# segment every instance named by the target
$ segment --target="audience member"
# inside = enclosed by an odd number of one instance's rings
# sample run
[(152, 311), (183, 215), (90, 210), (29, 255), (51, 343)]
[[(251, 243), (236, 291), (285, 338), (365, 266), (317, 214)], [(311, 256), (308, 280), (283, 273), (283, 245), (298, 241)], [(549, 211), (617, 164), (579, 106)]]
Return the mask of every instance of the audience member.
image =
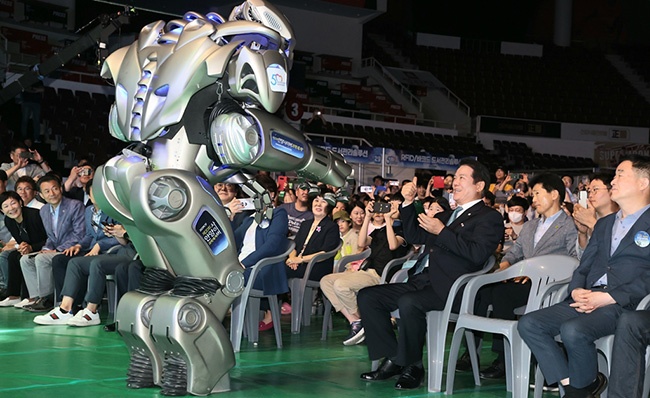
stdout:
[[(577, 233), (573, 220), (562, 211), (561, 204), (564, 197), (564, 186), (559, 176), (549, 173), (541, 173), (530, 182), (533, 187), (533, 205), (541, 216), (524, 224), (518, 237), (513, 245), (500, 262), (499, 269), (503, 270), (520, 261), (543, 255), (556, 254), (576, 256), (575, 244)], [(492, 306), (491, 318), (510, 320), (515, 320), (514, 309), (526, 305), (531, 286), (527, 278), (522, 278), (485, 286), (479, 291), (477, 299), (477, 314), (481, 316), (487, 316), (488, 306)], [(505, 377), (505, 358), (503, 342), (503, 336), (494, 334), (492, 342), (492, 351), (498, 354), (491, 366), (481, 371), (480, 376), (486, 379), (493, 379)], [(523, 216), (523, 207), (520, 212), (512, 214)]]
[(92, 204), (88, 195), (86, 187), (89, 181), (93, 179), (94, 175), (95, 169), (86, 159), (81, 159), (78, 163), (78, 165), (71, 168), (70, 174), (63, 184), (64, 196), (81, 201), (86, 206), (91, 206)]
[(312, 112), (312, 117), (306, 122), (305, 129), (307, 132), (320, 134), (327, 133), (328, 123), (323, 116), (321, 109), (317, 109)]
[(241, 189), (237, 184), (225, 183), (218, 183), (214, 185), (214, 189), (222, 203), (226, 208), (229, 213), (231, 224), (234, 230), (249, 216), (255, 211), (252, 209), (246, 210), (242, 202), (238, 199), (241, 195)]
[[(287, 238), (288, 218), (284, 207), (274, 208), (270, 224), (266, 227), (261, 227), (254, 219), (252, 214), (244, 220), (240, 226), (233, 232), (239, 253), (239, 260), (246, 269), (244, 275), (247, 282), (251, 271), (251, 267), (262, 259), (278, 255), (283, 252)], [(289, 291), (284, 263), (280, 261), (279, 263), (268, 265), (260, 271), (253, 286), (255, 289), (262, 290), (265, 295), (279, 295)], [(273, 328), (273, 323), (268, 300), (261, 300), (261, 308), (265, 313), (264, 319), (259, 322), (259, 330), (264, 331)], [(258, 174), (255, 180), (268, 191), (273, 200), (277, 193), (277, 185), (271, 177)]]
[[(84, 216), (85, 224), (85, 234), (81, 241), (70, 247), (68, 253), (60, 254), (52, 258), (51, 262), (54, 281), (55, 291), (57, 295), (61, 295), (64, 288), (64, 283), (67, 279), (69, 263), (78, 258), (78, 266), (83, 268), (86, 273), (90, 267), (90, 258), (98, 255), (107, 253), (108, 250), (119, 244), (118, 240), (113, 236), (105, 233), (105, 227), (109, 226), (111, 227), (116, 223), (113, 219), (101, 211), (96, 203), (93, 195), (92, 180), (89, 180), (85, 185), (86, 194), (89, 197), (91, 205), (86, 207)], [(85, 294), (84, 285), (79, 288), (70, 289), (79, 293), (81, 297), (72, 297), (80, 304)], [(54, 297), (55, 304), (59, 302), (59, 297)], [(131, 259), (135, 254), (135, 252), (130, 255)], [(55, 307), (53, 311), (57, 311)]]
[[(568, 397), (583, 397), (598, 396), (606, 386), (606, 378), (597, 372), (597, 353), (593, 342), (598, 338), (614, 333), (617, 320), (623, 312), (634, 309), (639, 302), (648, 292), (643, 279), (650, 271), (650, 236), (647, 231), (650, 220), (650, 213), (646, 212), (650, 205), (650, 158), (635, 156), (621, 162), (611, 183), (611, 197), (620, 207), (619, 211), (603, 218), (597, 222), (590, 240), (569, 285), (570, 297), (559, 304), (524, 315), (518, 322), (519, 333), (535, 355), (546, 379), (550, 383), (561, 382)], [(554, 339), (559, 334), (569, 358)]]
[(6, 225), (15, 241), (15, 249), (7, 251), (7, 269), (6, 273), (7, 285), (6, 297), (0, 303), (0, 307), (7, 307), (11, 306), (22, 307), (36, 301), (37, 297), (29, 297), (24, 280), (20, 265), (20, 257), (40, 251), (47, 238), (47, 234), (44, 227), (38, 210), (26, 207), (20, 196), (12, 191), (0, 193), (0, 209), (5, 216)]
[(39, 210), (46, 204), (37, 197), (38, 190), (36, 182), (32, 177), (26, 176), (21, 176), (16, 182), (15, 187), (15, 191), (19, 194), (22, 199), (25, 206)]
[[(116, 267), (114, 275), (117, 293), (116, 298), (118, 302), (125, 293), (129, 291), (134, 291), (140, 287), (140, 281), (144, 272), (145, 267), (139, 259), (135, 259), (127, 263), (125, 262), (121, 263)], [(113, 322), (104, 326), (104, 331), (109, 332), (114, 332), (116, 329), (116, 324)]]
[[(608, 398), (643, 398), (644, 377), (646, 373), (646, 356), (647, 348), (650, 343), (650, 311), (644, 310), (642, 311), (627, 311), (622, 313), (617, 323), (612, 351), (610, 381), (608, 392)], [(648, 274), (645, 280), (647, 284)]]
[(46, 242), (40, 251), (22, 256), (20, 260), (22, 272), (31, 298), (39, 297), (37, 301), (22, 308), (35, 312), (46, 312), (51, 310), (54, 305), (53, 293), (54, 289), (52, 266), (52, 259), (59, 254), (72, 255), (75, 251), (74, 246), (83, 239), (85, 233), (84, 216), (84, 205), (79, 201), (63, 197), (60, 180), (52, 175), (45, 175), (39, 181), (40, 191), (47, 203), (39, 212), (48, 237)]
[(374, 230), (369, 236), (367, 232), (369, 221), (365, 221), (358, 235), (357, 246), (361, 248), (370, 247), (370, 255), (363, 264), (363, 269), (358, 268), (360, 264), (353, 265), (345, 272), (326, 275), (321, 280), (321, 289), (336, 310), (342, 313), (350, 324), (350, 332), (344, 340), (343, 345), (353, 345), (361, 343), (364, 339), (364, 332), (357, 304), (357, 293), (362, 288), (379, 284), (384, 267), (391, 259), (404, 256), (408, 250), (400, 227), (392, 225), (394, 221), (398, 219), (400, 201), (391, 201), (389, 212), (379, 213), (374, 211), (374, 202), (370, 202), (366, 208), (366, 215), (365, 220), (370, 220), (374, 214), (379, 214), (384, 217), (385, 223), (384, 227)]
[(527, 200), (518, 196), (513, 196), (507, 203), (506, 205), (508, 220), (505, 226), (505, 241), (503, 249), (504, 252), (508, 250), (512, 246), (519, 236), (524, 225), (528, 220), (526, 213), (529, 207), (529, 204)]
[(577, 253), (580, 259), (593, 232), (597, 220), (610, 214), (616, 212), (619, 208), (617, 203), (612, 200), (609, 192), (613, 175), (604, 173), (591, 175), (591, 181), (587, 189), (588, 193), (588, 205), (586, 209), (579, 204), (574, 204), (573, 217), (578, 230)]
[[(6, 294), (6, 287), (8, 275), (8, 269), (7, 256), (15, 243), (10, 232), (5, 225), (5, 215), (0, 213), (0, 250), (3, 250), (0, 254), (0, 286), (4, 286), (0, 291), (0, 300), (2, 300)], [(0, 193), (4, 193), (7, 181), (6, 173), (2, 170), (0, 170)]]
[(341, 249), (334, 259), (339, 261), (341, 257), (359, 253), (360, 249), (358, 246), (358, 241), (359, 231), (352, 229), (352, 222), (346, 210), (342, 210), (333, 214), (333, 220), (337, 223), (342, 243)]
[(510, 175), (504, 167), (498, 167), (495, 172), (496, 182), (489, 185), (489, 191), (495, 195), (496, 199), (496, 203), (505, 203), (509, 194), (513, 190), (513, 186), (511, 185), (512, 179)]
[(41, 177), (47, 172), (52, 171), (48, 164), (37, 151), (31, 151), (23, 144), (19, 143), (12, 145), (10, 152), (11, 163), (1, 163), (0, 169), (5, 171), (8, 177), (8, 181), (6, 187), (7, 190), (14, 190), (15, 184), (18, 178), (26, 175), (36, 180)]
[[(33, 321), (40, 325), (66, 325), (82, 327), (100, 324), (100, 317), (98, 311), (106, 286), (106, 276), (114, 274), (116, 268), (119, 264), (131, 262), (136, 253), (135, 249), (128, 239), (128, 235), (122, 225), (107, 225), (102, 228), (97, 225), (90, 225), (85, 227), (105, 232), (108, 239), (95, 245), (109, 245), (109, 240), (122, 245), (113, 253), (100, 252), (95, 246), (84, 256), (71, 259), (68, 265), (61, 293), (62, 299), (61, 304), (51, 310), (47, 314), (36, 316)], [(83, 300), (87, 305), (73, 315), (73, 307), (74, 303), (81, 304), (82, 300), (75, 300), (84, 291), (86, 292)], [(91, 187), (88, 187), (93, 205), (86, 209), (94, 208), (94, 200)]]
[(573, 177), (568, 175), (564, 175), (562, 178), (565, 188), (565, 193), (566, 191), (564, 202), (575, 203), (579, 202), (577, 197), (572, 191), (573, 181)]
[(359, 232), (363, 224), (365, 217), (365, 207), (363, 206), (363, 202), (355, 201), (350, 211), (350, 218), (352, 222), (352, 229)]
[[(459, 276), (479, 270), (496, 248), (503, 234), (503, 221), (499, 212), (486, 206), (481, 199), (490, 179), (488, 170), (480, 163), (472, 159), (465, 159), (460, 162), (453, 184), (453, 192), (458, 208), (452, 213), (439, 213), (433, 219), (424, 214), (418, 215), (412, 204), (415, 199), (417, 180), (405, 185), (402, 190), (404, 201), (401, 210), (405, 238), (411, 244), (425, 244), (424, 255), (411, 270), (408, 282), (375, 286), (362, 289), (358, 296), (359, 309), (362, 317), (370, 360), (383, 359), (378, 369), (361, 375), (362, 379), (367, 381), (384, 380), (399, 375), (395, 388), (400, 390), (420, 387), (423, 377), (422, 354), (426, 331), (426, 312), (444, 308), (450, 288)], [(391, 321), (391, 312), (399, 308), (401, 319), (399, 335), (396, 340)]]
[(286, 210), (288, 217), (288, 226), (289, 236), (295, 236), (300, 228), (302, 223), (313, 219), (314, 215), (310, 209), (310, 199), (309, 195), (310, 189), (310, 185), (307, 181), (299, 179), (294, 185), (295, 191), (295, 201), (290, 203), (286, 203), (279, 206)]
[[(331, 211), (336, 202), (328, 203), (325, 198), (326, 193), (322, 193), (313, 199), (312, 204), (311, 211), (313, 215), (313, 219), (302, 222), (295, 238), (296, 249), (293, 250), (286, 261), (287, 266), (286, 271), (288, 279), (295, 278), (303, 278), (307, 264), (315, 255), (334, 250), (340, 243), (340, 238), (337, 224), (331, 218)], [(318, 281), (325, 275), (330, 274), (333, 270), (333, 258), (329, 258), (314, 265), (309, 276), (310, 280)]]

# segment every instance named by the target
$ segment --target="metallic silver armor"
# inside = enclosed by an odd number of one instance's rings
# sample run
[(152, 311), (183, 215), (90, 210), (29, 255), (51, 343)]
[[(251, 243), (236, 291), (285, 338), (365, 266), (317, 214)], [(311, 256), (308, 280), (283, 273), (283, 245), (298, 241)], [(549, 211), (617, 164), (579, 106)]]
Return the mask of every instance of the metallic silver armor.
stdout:
[(241, 294), (244, 286), (243, 268), (239, 261), (228, 217), (212, 185), (223, 181), (241, 184), (244, 191), (253, 197), (257, 207), (256, 219), (263, 224), (272, 214), (270, 196), (248, 174), (255, 170), (282, 171), (296, 170), (301, 176), (339, 186), (343, 185), (351, 169), (339, 155), (311, 146), (299, 131), (272, 115), (280, 106), (286, 93), (295, 40), (289, 22), (276, 8), (261, 0), (249, 0), (234, 9), (227, 21), (216, 13), (204, 15), (189, 11), (181, 20), (154, 22), (144, 27), (134, 44), (117, 50), (106, 59), (101, 74), (115, 82), (116, 100), (110, 112), (109, 129), (114, 137), (132, 144), (96, 171), (95, 197), (104, 211), (124, 224), (147, 270), (141, 288), (136, 292), (129, 292), (120, 301), (117, 313), (118, 330), (132, 353), (127, 384), (134, 388), (161, 385), (163, 395), (204, 395), (229, 389), (228, 371), (235, 363), (234, 354), (222, 321), (234, 298)]

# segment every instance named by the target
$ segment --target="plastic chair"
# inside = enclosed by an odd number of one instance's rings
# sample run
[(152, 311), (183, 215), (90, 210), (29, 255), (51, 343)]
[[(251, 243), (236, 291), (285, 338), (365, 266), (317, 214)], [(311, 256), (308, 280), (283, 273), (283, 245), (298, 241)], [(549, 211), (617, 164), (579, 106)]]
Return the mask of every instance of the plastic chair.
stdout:
[[(118, 292), (117, 291), (117, 286), (114, 274), (106, 274), (106, 293), (108, 304), (108, 317), (107, 324), (114, 323), (115, 321), (115, 316), (117, 308), (119, 302), (117, 299)], [(106, 253), (113, 253), (117, 251), (121, 246), (117, 245), (110, 248)], [(134, 261), (139, 258), (138, 253), (133, 258)]]
[(106, 275), (106, 290), (108, 305), (108, 319), (107, 324), (113, 323), (115, 320), (115, 315), (117, 308), (118, 303), (117, 296), (117, 287), (115, 279), (114, 274)]
[(292, 333), (296, 334), (300, 332), (301, 325), (310, 326), (311, 306), (311, 301), (313, 297), (313, 290), (320, 287), (320, 281), (313, 281), (309, 280), (310, 273), (315, 264), (324, 260), (334, 257), (342, 245), (342, 240), (335, 249), (314, 256), (308, 263), (303, 278), (293, 278), (289, 280), (289, 287), (291, 291), (291, 305), (292, 309), (291, 320), (291, 329)]
[[(343, 256), (335, 266), (333, 272), (336, 273), (344, 272), (347, 265), (352, 262), (367, 259), (371, 253), (371, 249), (367, 249), (357, 254), (344, 256)], [(326, 340), (328, 331), (333, 329), (332, 320), (332, 305), (329, 299), (323, 294), (324, 310), (323, 322), (321, 340)]]
[[(595, 340), (595, 344), (598, 354), (598, 370), (602, 373), (609, 379), (611, 368), (611, 361), (614, 338), (614, 335), (609, 335)], [(542, 387), (545, 379), (538, 365), (535, 374), (535, 387), (534, 398), (542, 398)], [(648, 378), (648, 374), (650, 359), (650, 351), (646, 351), (646, 363), (648, 367), (646, 371), (646, 377), (644, 383), (644, 392), (643, 397), (648, 397), (650, 390), (650, 379)], [(648, 295), (637, 305), (636, 310), (645, 310), (650, 309), (650, 295)], [(600, 395), (601, 398), (607, 398), (608, 389), (606, 388)]]
[(407, 261), (411, 259), (416, 253), (413, 249), (410, 249), (406, 255), (401, 257), (390, 260), (385, 266), (382, 272), (380, 283), (381, 284), (387, 283), (388, 276), (392, 270), (396, 267), (401, 266)]
[[(496, 260), (494, 256), (490, 256), (481, 270), (475, 272), (462, 275), (456, 280), (450, 289), (444, 309), (441, 311), (431, 311), (427, 312), (427, 335), (426, 339), (427, 343), (428, 377), (428, 392), (437, 392), (441, 391), (442, 377), (444, 365), (446, 334), (449, 321), (454, 322), (458, 319), (458, 314), (452, 313), (452, 308), (456, 297), (459, 291), (474, 277), (485, 274), (493, 268)], [(478, 373), (478, 368), (474, 370)]]
[(528, 397), (531, 351), (518, 334), (516, 321), (492, 319), (474, 315), (474, 303), (478, 291), (482, 286), (519, 277), (526, 276), (530, 279), (531, 287), (525, 312), (530, 312), (546, 306), (559, 296), (558, 292), (570, 279), (579, 262), (576, 258), (560, 255), (546, 255), (523, 260), (504, 270), (490, 274), (478, 276), (469, 281), (465, 289), (452, 341), (447, 371), (446, 395), (453, 394), (453, 386), (458, 355), (463, 336), (466, 337), (476, 385), (480, 385), (478, 374), (478, 361), (473, 332), (474, 330), (504, 335), (506, 362), (506, 380), (507, 390), (513, 392), (513, 398), (523, 398)]
[(256, 279), (262, 269), (266, 266), (283, 262), (295, 247), (295, 242), (291, 240), (286, 240), (284, 249), (281, 254), (259, 260), (251, 269), (247, 284), (242, 294), (234, 300), (232, 306), (230, 336), (234, 352), (239, 352), (241, 347), (241, 343), (245, 322), (247, 325), (247, 334), (249, 342), (257, 342), (259, 333), (258, 327), (260, 302), (261, 297), (268, 298), (270, 305), (277, 347), (281, 349), (282, 343), (279, 302), (276, 295), (264, 295), (263, 290), (258, 290), (253, 288)]

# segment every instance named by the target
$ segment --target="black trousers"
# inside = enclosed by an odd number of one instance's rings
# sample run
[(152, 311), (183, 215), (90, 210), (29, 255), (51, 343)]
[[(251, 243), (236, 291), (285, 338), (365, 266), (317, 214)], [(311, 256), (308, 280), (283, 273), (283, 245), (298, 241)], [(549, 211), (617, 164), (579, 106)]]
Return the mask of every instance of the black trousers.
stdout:
[(8, 274), (6, 279), (7, 293), (10, 296), (20, 296), (21, 299), (30, 297), (25, 283), (20, 265), (20, 259), (22, 256), (18, 250), (15, 250), (10, 252), (7, 259), (8, 265)]
[[(526, 306), (531, 287), (531, 283), (520, 284), (510, 280), (509, 281), (492, 284), (484, 286), (478, 291), (475, 306), (475, 314), (481, 316), (486, 316), (488, 307), (492, 304), (492, 312), (490, 317), (494, 319), (513, 320), (517, 320), (513, 310), (519, 307)], [(504, 360), (504, 344), (502, 335), (494, 334), (492, 342), (492, 351), (499, 354), (498, 359)]]
[(650, 311), (630, 311), (622, 314), (617, 323), (613, 348), (609, 391), (607, 395), (611, 398), (642, 398), (642, 393), (646, 367), (645, 355), (647, 347), (650, 343)]
[[(422, 360), (423, 349), (427, 332), (426, 313), (431, 310), (443, 310), (447, 299), (447, 292), (437, 292), (431, 287), (427, 270), (423, 273), (413, 276), (405, 283), (379, 285), (365, 288), (360, 291), (357, 298), (370, 359), (375, 360), (383, 358), (389, 358), (397, 364), (404, 366), (413, 364)], [(400, 316), (399, 336), (396, 338), (390, 319), (393, 310), (399, 310)]]
[(144, 271), (144, 267), (141, 261), (139, 260), (133, 260), (129, 262), (124, 262), (117, 266), (115, 270), (114, 276), (117, 289), (117, 299), (118, 301), (126, 292), (135, 290), (139, 288), (141, 279)]

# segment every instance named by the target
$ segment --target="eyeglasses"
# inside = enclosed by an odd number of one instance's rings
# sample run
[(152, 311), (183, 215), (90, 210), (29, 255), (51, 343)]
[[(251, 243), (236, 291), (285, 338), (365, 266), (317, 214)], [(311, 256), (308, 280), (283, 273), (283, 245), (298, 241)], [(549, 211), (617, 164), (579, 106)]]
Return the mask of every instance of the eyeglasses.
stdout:
[(594, 187), (596, 188), (588, 189), (587, 190), (588, 195), (594, 194), (594, 195), (598, 193), (600, 191), (609, 191), (609, 188), (605, 187)]
[(217, 183), (215, 186), (215, 191), (224, 190), (231, 192), (236, 192), (236, 190), (235, 186), (231, 184)]

